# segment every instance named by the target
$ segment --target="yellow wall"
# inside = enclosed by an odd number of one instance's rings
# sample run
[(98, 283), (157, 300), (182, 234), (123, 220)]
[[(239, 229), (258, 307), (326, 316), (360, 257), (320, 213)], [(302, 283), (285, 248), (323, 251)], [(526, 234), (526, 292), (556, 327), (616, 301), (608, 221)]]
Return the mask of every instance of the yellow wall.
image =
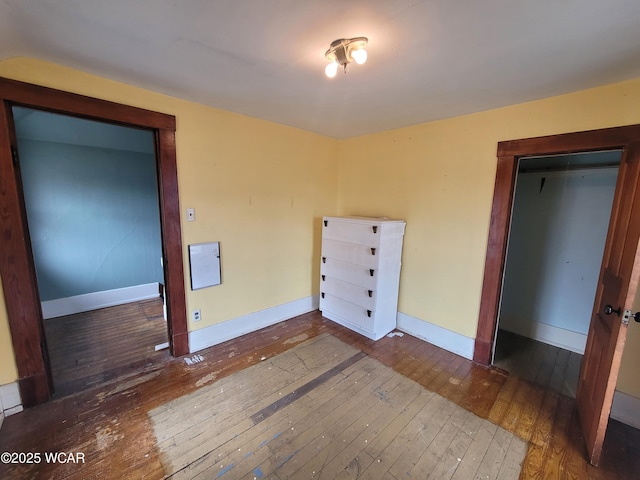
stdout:
[[(628, 328), (626, 345), (623, 353), (617, 388), (622, 391), (630, 395), (640, 398), (640, 376), (638, 373), (638, 365), (640, 365), (640, 323), (631, 320)], [(636, 297), (634, 301), (633, 312), (640, 312), (640, 288), (636, 293)]]
[[(201, 308), (203, 321), (188, 326), (191, 330), (317, 293), (318, 287), (319, 217), (333, 213), (390, 216), (407, 220), (399, 310), (474, 339), (476, 333), (481, 286), (496, 163), (495, 157), (497, 141), (629, 124), (640, 123), (640, 79), (558, 97), (341, 141), (180, 100), (45, 62), (22, 58), (0, 61), (0, 75), (175, 115), (177, 119), (177, 152), (181, 209), (195, 207), (197, 222), (181, 224), (184, 244), (221, 240), (223, 285), (194, 292), (186, 289), (188, 309)], [(621, 391), (640, 397), (640, 385), (633, 371), (640, 345), (639, 325), (631, 325), (619, 385)], [(0, 307), (0, 385), (17, 379), (11, 350), (3, 347), (9, 337), (5, 310)], [(188, 280), (188, 262), (185, 250), (185, 275)]]
[[(33, 59), (14, 58), (0, 61), (0, 76), (42, 85), (175, 115), (177, 123), (176, 137), (178, 174), (181, 211), (188, 207), (196, 208), (196, 222), (182, 222), (187, 305), (188, 310), (201, 309), (202, 321), (188, 326), (190, 331), (315, 294), (319, 289), (319, 255), (321, 216), (337, 213), (338, 141), (301, 130), (203, 106)], [(222, 285), (191, 292), (189, 285), (187, 245), (207, 241), (221, 241)], [(0, 311), (0, 385), (17, 379), (13, 352), (5, 346), (10, 339), (3, 302)]]
[[(490, 111), (344, 140), (340, 146), (340, 214), (380, 215), (407, 220), (400, 289), (399, 311), (472, 338), (476, 336), (485, 255), (495, 175), (497, 142), (505, 140), (640, 123), (640, 79)], [(629, 382), (624, 374), (618, 387), (627, 393), (640, 397), (640, 385)], [(638, 350), (639, 338), (631, 334), (628, 349)], [(625, 356), (624, 372), (629, 367)]]
[[(4, 295), (0, 295), (0, 385), (2, 385), (13, 382), (18, 378), (15, 364), (13, 347), (9, 333), (9, 328), (4, 297)], [(2, 291), (2, 284), (0, 278), (0, 291)]]

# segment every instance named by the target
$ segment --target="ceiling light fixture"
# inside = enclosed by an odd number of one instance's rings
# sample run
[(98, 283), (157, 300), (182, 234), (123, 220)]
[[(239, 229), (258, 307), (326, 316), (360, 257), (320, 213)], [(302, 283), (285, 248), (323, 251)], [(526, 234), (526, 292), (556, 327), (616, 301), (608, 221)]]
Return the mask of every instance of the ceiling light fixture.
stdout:
[(325, 74), (331, 78), (335, 77), (339, 66), (343, 66), (345, 74), (346, 73), (348, 64), (354, 61), (358, 64), (362, 64), (366, 62), (367, 58), (367, 52), (365, 49), (369, 40), (365, 37), (356, 37), (349, 39), (340, 39), (333, 41), (324, 56), (331, 62), (325, 68)]

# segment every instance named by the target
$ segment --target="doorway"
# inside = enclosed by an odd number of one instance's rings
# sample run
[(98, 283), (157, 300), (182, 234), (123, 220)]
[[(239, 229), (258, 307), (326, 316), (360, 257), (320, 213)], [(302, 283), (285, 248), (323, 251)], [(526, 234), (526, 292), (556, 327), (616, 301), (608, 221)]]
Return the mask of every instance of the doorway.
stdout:
[(18, 375), (18, 382), (23, 406), (27, 408), (49, 400), (52, 390), (50, 368), (43, 328), (42, 314), (18, 168), (16, 140), (11, 109), (14, 105), (98, 120), (113, 124), (153, 130), (156, 153), (165, 284), (170, 350), (172, 355), (180, 356), (189, 352), (184, 284), (183, 253), (180, 226), (175, 141), (175, 117), (160, 113), (7, 79), (0, 78), (0, 207), (0, 230), (3, 236), (3, 247), (0, 251), (0, 270)]
[(520, 158), (531, 156), (557, 155), (586, 152), (619, 150), (623, 152), (619, 170), (610, 222), (587, 339), (587, 343), (581, 366), (576, 401), (576, 407), (590, 461), (594, 466), (598, 464), (615, 390), (629, 319), (632, 315), (633, 301), (639, 285), (640, 267), (637, 254), (640, 243), (640, 124), (597, 130), (499, 142), (496, 177), (476, 339), (473, 360), (486, 365), (490, 364), (495, 341), (507, 248), (507, 243), (518, 162)]
[(12, 110), (17, 142), (20, 176), (42, 310), (53, 383), (56, 396), (77, 392), (118, 376), (118, 372), (132, 372), (158, 358), (154, 346), (168, 341), (166, 323), (162, 321), (161, 293), (163, 289), (162, 248), (154, 136), (151, 130), (137, 129), (23, 107), (14, 106)]
[[(635, 153), (636, 142), (640, 141), (640, 125), (633, 125), (595, 130), (499, 142), (497, 150), (497, 162), (494, 193), (488, 239), (481, 295), (477, 333), (474, 345), (474, 361), (484, 365), (491, 365), (498, 320), (498, 314), (503, 284), (504, 269), (506, 261), (508, 234), (510, 225), (518, 163), (521, 158), (539, 156), (552, 156), (556, 158), (561, 155), (601, 151), (618, 150)], [(616, 185), (617, 194), (622, 185)]]
[(525, 157), (519, 160), (515, 183), (515, 191), (493, 360), (493, 364), (519, 377), (575, 398), (581, 361), (585, 347), (611, 213), (621, 151), (607, 151), (555, 156)]

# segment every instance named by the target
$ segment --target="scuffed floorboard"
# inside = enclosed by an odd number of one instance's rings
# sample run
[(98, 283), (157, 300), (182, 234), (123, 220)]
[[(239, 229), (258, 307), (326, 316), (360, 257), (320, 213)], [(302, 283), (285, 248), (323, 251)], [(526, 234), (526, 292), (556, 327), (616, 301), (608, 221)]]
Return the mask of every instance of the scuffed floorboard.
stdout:
[(155, 433), (165, 473), (172, 479), (254, 478), (295, 479), (381, 478), (460, 479), (478, 478), (491, 479), (518, 479), (526, 452), (526, 444), (514, 435), (414, 382), (328, 334), (323, 334), (280, 354), (152, 410), (149, 414)]
[[(268, 372), (240, 385), (248, 406), (242, 417), (259, 440), (245, 448), (243, 434), (229, 440), (215, 455), (228, 455), (224, 463), (210, 462), (212, 478), (235, 479), (237, 470), (231, 464), (243, 465), (245, 478), (288, 478), (306, 480), (322, 470), (341, 479), (357, 477), (396, 480), (409, 478), (405, 473), (416, 468), (447, 474), (455, 466), (452, 478), (481, 480), (511, 474), (520, 462), (521, 439), (528, 446), (519, 479), (575, 478), (593, 480), (636, 479), (640, 470), (640, 431), (610, 420), (599, 468), (588, 465), (574, 400), (497, 369), (480, 366), (409, 335), (394, 335), (375, 342), (323, 318), (317, 310), (198, 352), (199, 361), (188, 364), (184, 358), (169, 359), (126, 372), (126, 377), (113, 380), (5, 418), (0, 433), (0, 452), (43, 453), (75, 452), (85, 455), (82, 463), (0, 463), (0, 479), (165, 479), (171, 472), (172, 459), (164, 450), (186, 428), (179, 425), (158, 441), (149, 413), (159, 414), (192, 395), (204, 395), (193, 403), (207, 409), (225, 400), (225, 382), (254, 366)], [(189, 450), (176, 457), (182, 466), (194, 469), (215, 457), (208, 441), (215, 435), (237, 434), (238, 417), (221, 430), (207, 429), (195, 443), (205, 445), (194, 461)], [(323, 350), (320, 364), (315, 363), (312, 340), (324, 341), (328, 334), (349, 347), (337, 358)], [(400, 391), (414, 398), (398, 413), (379, 397), (396, 400)], [(317, 379), (350, 358), (355, 362), (338, 373)], [(187, 422), (199, 411), (173, 410)], [(352, 403), (352, 394), (358, 387), (369, 395)], [(280, 357), (301, 344), (311, 349)], [(440, 467), (427, 467), (434, 458), (444, 459)], [(265, 399), (268, 389), (278, 393), (278, 399)], [(288, 395), (307, 384), (304, 394)], [(285, 383), (284, 378), (300, 380), (299, 384)], [(305, 421), (309, 426), (304, 433), (299, 433)], [(329, 408), (333, 398), (343, 399)], [(358, 351), (367, 355), (358, 359)]]

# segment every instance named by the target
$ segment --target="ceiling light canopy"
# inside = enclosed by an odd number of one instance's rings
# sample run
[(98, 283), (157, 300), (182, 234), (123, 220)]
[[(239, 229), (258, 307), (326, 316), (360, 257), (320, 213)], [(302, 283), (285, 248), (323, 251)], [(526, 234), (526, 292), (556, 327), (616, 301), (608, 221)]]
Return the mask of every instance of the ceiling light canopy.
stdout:
[(336, 74), (339, 66), (343, 67), (346, 74), (347, 65), (353, 61), (359, 64), (365, 63), (367, 59), (367, 52), (365, 49), (369, 40), (365, 37), (356, 37), (349, 39), (339, 39), (332, 42), (325, 55), (330, 62), (325, 68), (325, 74), (332, 79)]

